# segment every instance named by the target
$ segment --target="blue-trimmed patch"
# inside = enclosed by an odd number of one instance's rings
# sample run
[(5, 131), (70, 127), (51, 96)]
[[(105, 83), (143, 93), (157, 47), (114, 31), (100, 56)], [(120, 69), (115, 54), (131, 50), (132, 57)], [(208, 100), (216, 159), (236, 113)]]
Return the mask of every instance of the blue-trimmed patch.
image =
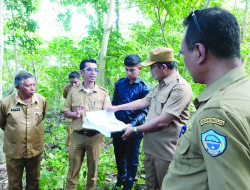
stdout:
[(207, 152), (207, 153), (213, 157), (219, 156), (220, 155), (226, 150), (227, 146), (226, 136), (218, 134), (217, 132), (211, 129), (205, 132), (206, 133), (201, 133), (201, 141), (204, 148)]
[(181, 135), (185, 133), (187, 126), (184, 125), (181, 129), (180, 134), (179, 132), (179, 137), (180, 139)]

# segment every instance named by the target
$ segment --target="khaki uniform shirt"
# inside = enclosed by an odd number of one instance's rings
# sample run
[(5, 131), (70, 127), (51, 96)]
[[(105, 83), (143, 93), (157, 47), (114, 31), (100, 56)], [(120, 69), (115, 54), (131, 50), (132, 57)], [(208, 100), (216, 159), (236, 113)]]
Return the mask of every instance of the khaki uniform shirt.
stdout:
[(66, 99), (69, 93), (71, 88), (70, 84), (69, 84), (65, 86), (63, 90), (63, 98)]
[(145, 133), (144, 138), (143, 151), (154, 156), (167, 161), (172, 161), (174, 153), (176, 148), (176, 144), (179, 132), (182, 126), (185, 125), (189, 117), (190, 109), (190, 105), (192, 98), (192, 91), (190, 86), (187, 81), (180, 76), (178, 72), (173, 73), (173, 74), (161, 81), (161, 84), (157, 84), (149, 94), (144, 98), (151, 104), (149, 113), (147, 117), (146, 122), (150, 121), (152, 119), (156, 118), (161, 115), (162, 112), (168, 113), (174, 115), (175, 119), (167, 126), (158, 131), (150, 133)]
[[(84, 123), (84, 119), (86, 116), (86, 112), (96, 111), (99, 110), (103, 110), (110, 106), (111, 104), (109, 94), (107, 90), (101, 87), (96, 84), (94, 86), (88, 94), (86, 90), (81, 83), (80, 85), (72, 87), (71, 91), (69, 93), (65, 103), (64, 111), (67, 111), (76, 112), (80, 105), (84, 105), (84, 111), (81, 117), (72, 119), (72, 122), (70, 126), (73, 130), (77, 131), (83, 129), (82, 126)], [(88, 130), (87, 128), (86, 131)]]
[(164, 179), (162, 187), (163, 190), (177, 190), (181, 189), (190, 190), (205, 190), (209, 189), (214, 190), (246, 190), (250, 188), (250, 98), (250, 81), (247, 77), (243, 67), (241, 66), (231, 70), (211, 85), (199, 95), (195, 101), (197, 111), (194, 117), (188, 121), (187, 129), (179, 138), (176, 152), (174, 156), (174, 161), (170, 164), (168, 172)]
[(4, 133), (4, 141), (3, 150), (7, 156), (15, 159), (26, 158), (31, 158), (36, 156), (41, 153), (44, 147), (44, 139), (43, 141), (44, 131), (43, 120), (46, 114), (47, 104), (46, 99), (42, 96), (38, 94), (33, 94), (31, 101), (28, 105), (24, 104), (21, 99), (18, 95), (18, 93), (14, 94), (9, 96), (0, 101), (0, 126)]

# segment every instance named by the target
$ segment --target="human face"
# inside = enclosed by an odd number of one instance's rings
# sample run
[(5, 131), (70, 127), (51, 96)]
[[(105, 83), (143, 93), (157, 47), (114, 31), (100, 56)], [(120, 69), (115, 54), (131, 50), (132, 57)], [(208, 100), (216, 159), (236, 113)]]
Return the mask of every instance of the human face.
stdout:
[(150, 65), (150, 70), (154, 78), (154, 79), (159, 81), (162, 80), (162, 65), (159, 69), (159, 67), (157, 63), (153, 63), (155, 64)]
[(197, 60), (195, 60), (196, 56), (195, 55), (195, 51), (192, 52), (188, 50), (187, 46), (184, 39), (185, 39), (186, 31), (187, 31), (186, 29), (182, 37), (181, 44), (181, 48), (180, 52), (183, 56), (184, 61), (185, 65), (185, 66), (189, 72), (192, 77), (194, 82), (197, 82), (198, 78), (197, 80), (197, 75), (198, 73), (197, 68), (195, 62), (197, 62)]
[[(85, 66), (84, 70), (81, 70), (80, 73), (83, 78), (84, 78), (84, 82), (95, 82), (95, 81), (97, 77), (98, 72), (94, 71), (95, 70), (97, 69), (97, 64), (88, 62), (85, 65)], [(88, 68), (92, 69), (93, 71), (88, 71)]]
[(77, 85), (81, 83), (81, 79), (75, 78), (71, 78), (69, 79), (70, 81), (70, 86), (72, 87)]
[(29, 78), (24, 80), (22, 85), (20, 86), (16, 86), (16, 90), (17, 89), (20, 96), (20, 97), (27, 98), (31, 98), (34, 94), (36, 89), (36, 85), (35, 80), (34, 78)]
[(125, 66), (125, 69), (126, 75), (128, 78), (130, 83), (132, 83), (138, 78), (139, 74), (139, 71), (143, 68), (140, 66)]

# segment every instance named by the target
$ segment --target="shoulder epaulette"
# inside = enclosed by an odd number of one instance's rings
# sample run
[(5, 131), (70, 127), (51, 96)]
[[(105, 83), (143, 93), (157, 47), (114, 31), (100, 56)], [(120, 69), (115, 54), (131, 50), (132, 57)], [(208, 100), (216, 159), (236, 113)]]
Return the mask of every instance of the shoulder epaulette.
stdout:
[(107, 92), (109, 91), (104, 88), (98, 85), (99, 88)]

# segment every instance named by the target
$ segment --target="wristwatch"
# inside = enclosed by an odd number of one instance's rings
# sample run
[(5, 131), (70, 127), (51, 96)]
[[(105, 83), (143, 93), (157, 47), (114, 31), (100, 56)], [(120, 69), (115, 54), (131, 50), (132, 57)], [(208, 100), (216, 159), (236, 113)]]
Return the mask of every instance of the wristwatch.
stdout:
[(136, 126), (135, 128), (134, 126), (134, 133), (137, 134), (139, 133)]

